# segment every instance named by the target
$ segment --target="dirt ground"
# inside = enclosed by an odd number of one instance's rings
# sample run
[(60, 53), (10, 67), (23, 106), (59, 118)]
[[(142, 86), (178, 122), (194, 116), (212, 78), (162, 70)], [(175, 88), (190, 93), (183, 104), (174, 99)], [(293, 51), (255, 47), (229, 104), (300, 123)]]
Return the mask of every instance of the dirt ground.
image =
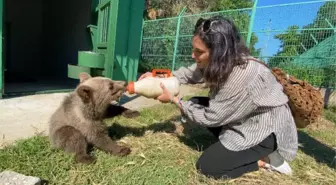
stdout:
[[(47, 134), (48, 124), (48, 120), (52, 114), (59, 105), (67, 93), (54, 93), (52, 94), (45, 94), (25, 96), (0, 100), (0, 148), (18, 139), (22, 139), (30, 137), (38, 133)], [(120, 104), (128, 108), (132, 109), (139, 110), (143, 108), (152, 106), (161, 102), (153, 99), (148, 99), (144, 97), (129, 97), (125, 96), (120, 100)], [(182, 85), (180, 93), (181, 96), (190, 95), (201, 91), (200, 87), (194, 86), (190, 86)]]

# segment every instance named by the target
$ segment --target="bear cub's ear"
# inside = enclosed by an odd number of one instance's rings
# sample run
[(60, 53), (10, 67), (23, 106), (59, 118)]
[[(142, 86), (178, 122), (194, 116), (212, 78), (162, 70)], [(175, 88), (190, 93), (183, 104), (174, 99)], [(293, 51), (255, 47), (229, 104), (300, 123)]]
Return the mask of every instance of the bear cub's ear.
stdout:
[(82, 83), (87, 80), (91, 78), (91, 77), (88, 73), (82, 72), (79, 74), (80, 83)]
[(93, 93), (93, 89), (91, 87), (84, 85), (82, 85), (78, 87), (77, 92), (77, 93), (81, 99), (82, 99), (84, 103), (86, 103), (90, 102), (90, 100), (92, 97)]

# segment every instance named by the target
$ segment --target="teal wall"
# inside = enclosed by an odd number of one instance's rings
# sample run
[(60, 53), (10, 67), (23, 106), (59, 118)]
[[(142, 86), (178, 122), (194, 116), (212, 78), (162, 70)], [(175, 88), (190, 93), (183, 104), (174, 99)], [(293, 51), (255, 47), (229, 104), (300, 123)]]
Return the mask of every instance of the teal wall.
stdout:
[(94, 10), (97, 18), (97, 23), (92, 22), (93, 25), (97, 27), (95, 38), (96, 43), (93, 51), (105, 56), (105, 59), (102, 66), (98, 66), (92, 67), (97, 63), (93, 56), (92, 60), (81, 59), (77, 64), (70, 63), (68, 70), (69, 74), (69, 78), (78, 78), (78, 74), (82, 71), (91, 73), (91, 75), (96, 75), (96, 71), (100, 71), (99, 74), (114, 80), (132, 81), (136, 80), (138, 71), (138, 65), (141, 51), (143, 20), (144, 0), (107, 0), (99, 2), (101, 3), (94, 5)]

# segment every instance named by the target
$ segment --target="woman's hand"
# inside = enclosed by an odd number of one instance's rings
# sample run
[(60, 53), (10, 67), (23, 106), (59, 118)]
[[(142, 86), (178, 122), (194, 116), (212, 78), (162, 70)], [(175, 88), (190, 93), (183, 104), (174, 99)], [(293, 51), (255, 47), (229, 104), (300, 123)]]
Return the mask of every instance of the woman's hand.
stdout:
[(165, 87), (162, 83), (160, 83), (161, 89), (162, 87), (163, 93), (161, 95), (156, 98), (154, 99), (156, 99), (163, 103), (168, 103), (172, 101), (173, 100), (173, 96), (171, 94)]
[(174, 104), (178, 105), (179, 109), (182, 110), (181, 104), (179, 104), (179, 101), (178, 97), (173, 96), (165, 87), (161, 82), (160, 85), (163, 90), (163, 93), (159, 96), (156, 98), (154, 99), (156, 99), (163, 103), (173, 102)]
[(139, 77), (138, 81), (139, 80), (149, 77), (152, 77), (153, 76), (151, 72), (147, 72), (143, 74)]

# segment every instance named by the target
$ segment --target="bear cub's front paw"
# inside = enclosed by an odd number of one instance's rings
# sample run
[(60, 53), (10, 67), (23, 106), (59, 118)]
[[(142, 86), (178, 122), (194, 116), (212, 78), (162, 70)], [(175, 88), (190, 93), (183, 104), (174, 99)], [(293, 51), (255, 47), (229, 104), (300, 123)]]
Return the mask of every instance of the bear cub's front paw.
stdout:
[(131, 153), (131, 149), (128, 147), (120, 147), (120, 149), (117, 153), (116, 155), (121, 156), (125, 156)]
[(92, 164), (96, 162), (96, 160), (93, 156), (85, 155), (77, 155), (75, 158), (75, 159), (77, 163), (88, 164)]

